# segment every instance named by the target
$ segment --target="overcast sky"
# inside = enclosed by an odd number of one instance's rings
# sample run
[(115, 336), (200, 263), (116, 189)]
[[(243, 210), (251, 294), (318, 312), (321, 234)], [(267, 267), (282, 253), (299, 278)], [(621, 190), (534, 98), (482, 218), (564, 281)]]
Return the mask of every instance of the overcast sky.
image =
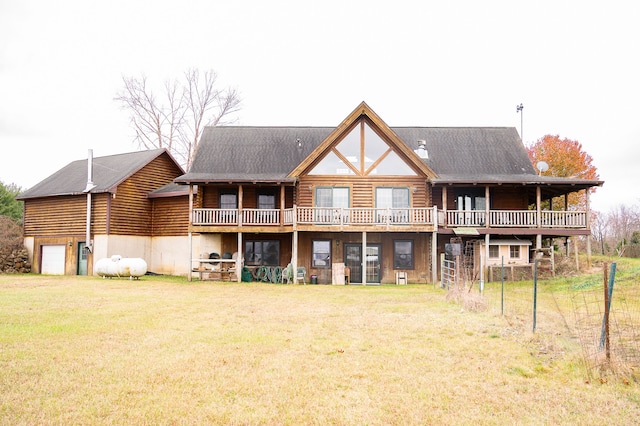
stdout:
[[(145, 76), (159, 86), (168, 78), (179, 78), (187, 68), (217, 71), (221, 85), (239, 89), (243, 102), (237, 123), (243, 125), (336, 126), (363, 100), (390, 126), (506, 126), (521, 129), (521, 117), (525, 144), (552, 133), (580, 142), (593, 159), (604, 185), (592, 198), (593, 209), (605, 211), (620, 204), (640, 203), (640, 59), (640, 2), (624, 1), (379, 1), (186, 0), (180, 1), (0, 0), (0, 181), (29, 188), (73, 160), (85, 159), (90, 148), (99, 156), (135, 151), (127, 115), (113, 99), (122, 86), (122, 76)], [(515, 111), (519, 103), (525, 105), (522, 116)]]

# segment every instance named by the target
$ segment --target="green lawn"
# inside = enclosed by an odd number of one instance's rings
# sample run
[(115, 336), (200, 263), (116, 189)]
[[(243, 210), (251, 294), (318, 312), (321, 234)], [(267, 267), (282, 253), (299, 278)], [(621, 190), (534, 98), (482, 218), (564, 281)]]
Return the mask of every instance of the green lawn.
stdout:
[[(632, 374), (593, 381), (585, 372), (581, 347), (566, 321), (571, 304), (565, 301), (575, 285), (567, 280), (541, 284), (540, 331), (532, 334), (527, 310), (502, 316), (498, 304), (500, 283), (487, 284), (488, 311), (472, 312), (446, 300), (444, 291), (429, 285), (362, 287), (354, 286), (243, 284), (187, 282), (182, 278), (144, 277), (138, 281), (92, 278), (0, 275), (0, 424), (506, 424), (633, 424), (640, 418), (640, 386)], [(531, 283), (508, 284), (515, 295), (520, 288), (524, 307)]]

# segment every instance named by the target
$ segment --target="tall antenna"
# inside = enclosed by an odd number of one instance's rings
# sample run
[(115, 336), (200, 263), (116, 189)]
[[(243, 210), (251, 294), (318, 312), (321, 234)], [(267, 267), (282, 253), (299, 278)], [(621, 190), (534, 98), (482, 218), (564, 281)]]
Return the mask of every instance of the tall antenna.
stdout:
[(521, 139), (524, 143), (523, 128), (523, 111), (524, 107), (522, 103), (520, 103), (516, 108), (517, 113), (520, 113), (521, 119), (521, 132), (520, 130)]

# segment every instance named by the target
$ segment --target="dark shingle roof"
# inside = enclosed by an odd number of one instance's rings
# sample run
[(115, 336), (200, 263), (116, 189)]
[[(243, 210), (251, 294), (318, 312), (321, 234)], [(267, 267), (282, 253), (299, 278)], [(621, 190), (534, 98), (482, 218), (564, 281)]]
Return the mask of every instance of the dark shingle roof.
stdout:
[[(238, 181), (287, 181), (287, 175), (315, 149), (334, 129), (330, 127), (206, 127), (189, 173), (178, 178), (175, 182)], [(392, 129), (411, 150), (417, 149), (418, 140), (425, 140), (428, 157), (424, 162), (437, 173), (440, 179), (478, 177), (528, 175), (536, 175), (515, 128), (448, 128), (398, 127)], [(299, 139), (301, 146), (296, 143)]]
[(148, 198), (161, 198), (166, 197), (185, 196), (189, 195), (189, 186), (181, 185), (171, 182), (160, 187), (153, 191), (148, 194)]
[(178, 178), (175, 182), (232, 181), (287, 181), (287, 175), (315, 149), (334, 129), (329, 127), (243, 127), (230, 126), (226, 127), (206, 127), (203, 133), (192, 165), (188, 173)]
[(411, 149), (416, 149), (418, 140), (425, 140), (428, 157), (425, 161), (441, 178), (448, 176), (471, 176), (536, 174), (523, 145), (515, 128), (494, 127), (484, 128), (430, 128), (403, 127), (392, 129)]
[[(93, 181), (96, 186), (91, 192), (95, 193), (108, 192), (112, 190), (120, 183), (157, 157), (166, 152), (166, 149), (154, 149), (101, 157), (94, 157), (93, 162)], [(83, 193), (87, 185), (88, 170), (87, 159), (74, 161), (18, 196), (17, 199), (23, 199), (64, 195), (75, 195)]]

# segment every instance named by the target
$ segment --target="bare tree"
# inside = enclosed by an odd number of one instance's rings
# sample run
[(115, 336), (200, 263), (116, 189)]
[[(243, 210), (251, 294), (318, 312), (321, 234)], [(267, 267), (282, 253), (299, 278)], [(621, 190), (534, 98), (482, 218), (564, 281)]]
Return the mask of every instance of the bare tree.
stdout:
[(167, 148), (177, 160), (188, 170), (190, 166), (203, 130), (205, 126), (211, 126), (229, 124), (233, 122), (232, 115), (239, 110), (241, 101), (237, 90), (232, 88), (220, 89), (216, 87), (217, 75), (213, 70), (206, 71), (202, 77), (198, 70), (191, 69), (184, 72), (184, 82), (172, 81), (165, 82), (163, 97), (159, 100), (148, 86), (146, 75), (139, 78), (123, 77), (124, 88), (115, 98), (125, 110), (129, 111), (131, 124), (136, 133), (135, 140), (139, 147), (147, 149)]
[(606, 229), (613, 246), (614, 246), (618, 256), (622, 256), (633, 235), (634, 231), (640, 230), (640, 208), (636, 205), (631, 206), (623, 205), (619, 205), (608, 213), (606, 217)]

